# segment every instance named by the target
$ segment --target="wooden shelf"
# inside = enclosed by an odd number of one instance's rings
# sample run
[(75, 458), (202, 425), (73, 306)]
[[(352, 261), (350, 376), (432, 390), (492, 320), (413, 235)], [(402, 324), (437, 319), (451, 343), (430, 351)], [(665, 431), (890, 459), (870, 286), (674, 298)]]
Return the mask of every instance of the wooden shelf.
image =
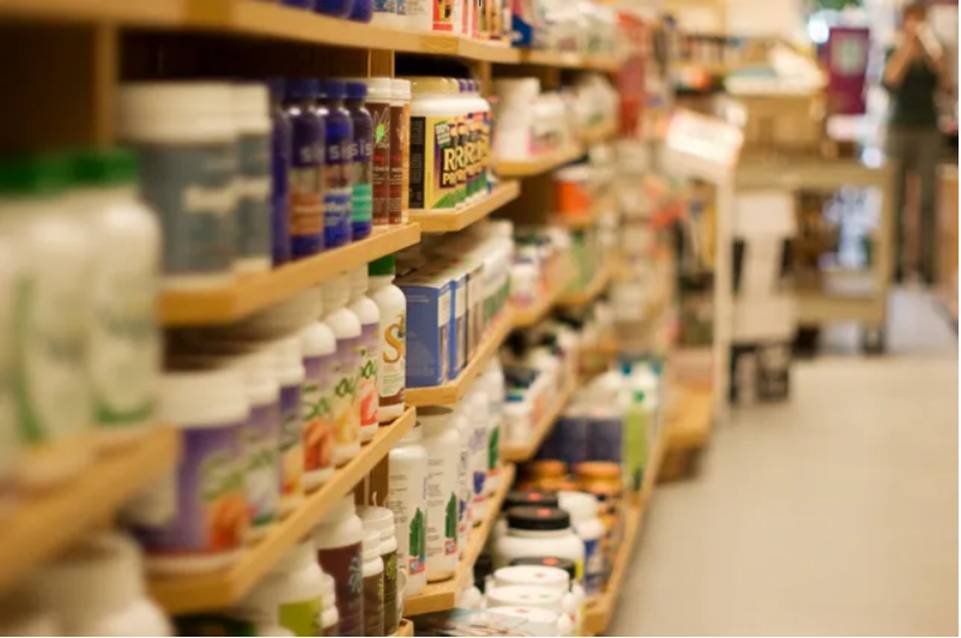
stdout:
[(437, 212), (426, 210), (410, 210), (410, 218), (412, 222), (419, 224), (423, 233), (442, 233), (458, 231), (489, 215), (501, 207), (517, 198), (520, 193), (520, 183), (515, 180), (506, 180), (497, 185), (488, 196), (462, 209), (449, 212)]
[(451, 609), (455, 606), (457, 595), (473, 579), (473, 567), (483, 549), (513, 482), (515, 474), (515, 466), (508, 463), (501, 466), (499, 485), (494, 494), (487, 500), (485, 517), (481, 524), (473, 528), (454, 577), (445, 581), (428, 584), (421, 593), (406, 600), (404, 606), (404, 615), (413, 616)]
[(267, 273), (238, 277), (233, 284), (219, 289), (204, 291), (163, 291), (160, 299), (161, 315), (164, 325), (192, 325), (228, 323), (242, 318), (286, 299), (342, 272), (360, 266), (385, 255), (391, 254), (420, 241), (421, 234), (419, 224), (410, 223), (375, 229), (370, 237), (342, 247), (323, 252), (315, 256), (286, 264)]
[(401, 620), (398, 630), (392, 635), (398, 637), (414, 637), (414, 623), (410, 620), (405, 618)]
[(593, 301), (606, 290), (613, 277), (615, 266), (612, 260), (608, 259), (600, 268), (593, 278), (583, 290), (572, 292), (567, 292), (560, 296), (557, 302), (558, 306), (563, 307), (574, 308), (588, 304)]
[(665, 422), (665, 436), (667, 440), (667, 447), (668, 451), (684, 450), (698, 448), (704, 445), (710, 436), (712, 421), (713, 392), (711, 390), (690, 388), (679, 388), (678, 402), (672, 415)]
[(558, 281), (554, 285), (547, 293), (528, 306), (524, 307), (515, 307), (514, 318), (514, 328), (525, 328), (533, 326), (540, 322), (552, 309), (563, 294), (573, 274), (569, 272), (567, 277), (558, 277)]
[(64, 484), (38, 494), (25, 494), (15, 503), (0, 532), (0, 557), (3, 567), (0, 571), (0, 589), (6, 588), (31, 572), (42, 562), (55, 556), (85, 532), (106, 520), (129, 499), (161, 477), (175, 465), (179, 447), (178, 430), (168, 426), (158, 426), (154, 431), (147, 433), (139, 440), (101, 454), (75, 478)]
[(261, 541), (247, 549), (232, 567), (218, 572), (184, 576), (157, 577), (150, 579), (149, 586), (151, 596), (170, 613), (174, 614), (225, 608), (237, 602), (298, 542), (315, 527), (329, 509), (353, 488), (386, 456), (401, 437), (413, 427), (415, 420), (415, 410), (409, 407), (403, 415), (389, 425), (380, 428), (371, 442), (362, 447), (358, 455), (334, 474), (320, 489), (308, 495), (298, 509), (270, 530)]
[(619, 128), (617, 122), (612, 122), (607, 124), (595, 127), (581, 132), (580, 137), (582, 144), (589, 145), (606, 141), (614, 137), (617, 133)]
[(576, 388), (576, 384), (568, 384), (569, 387), (564, 389), (553, 403), (551, 407), (534, 426), (531, 439), (525, 445), (505, 446), (501, 447), (501, 459), (512, 462), (521, 462), (529, 460), (534, 457), (548, 433), (552, 430), (555, 423), (569, 402)]
[(509, 304), (501, 313), (501, 317), (496, 322), (486, 333), (478, 351), (470, 362), (455, 380), (443, 385), (417, 388), (406, 388), (404, 398), (406, 404), (414, 406), (451, 405), (457, 403), (466, 393), (474, 380), (483, 369), (492, 356), (496, 355), (498, 349), (513, 329), (513, 310)]
[(584, 149), (579, 145), (573, 145), (537, 157), (529, 160), (496, 161), (494, 165), (496, 173), (503, 177), (524, 177), (536, 175), (547, 172), (560, 167), (581, 157), (584, 153)]

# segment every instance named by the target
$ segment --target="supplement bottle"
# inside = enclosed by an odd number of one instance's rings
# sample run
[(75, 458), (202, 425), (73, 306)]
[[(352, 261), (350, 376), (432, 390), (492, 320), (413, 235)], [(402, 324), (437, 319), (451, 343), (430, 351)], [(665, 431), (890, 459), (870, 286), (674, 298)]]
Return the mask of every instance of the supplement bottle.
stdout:
[(361, 324), (357, 316), (346, 307), (350, 294), (350, 286), (346, 275), (339, 275), (323, 285), (325, 323), (331, 328), (337, 340), (337, 355), (333, 375), (334, 381), (331, 405), (334, 425), (334, 463), (337, 468), (344, 465), (359, 452), (360, 442), (359, 406), (356, 388), (360, 372), (360, 355), (362, 335)]
[(475, 385), (465, 399), (470, 402), (468, 412), (472, 427), (472, 433), (469, 447), (470, 459), (470, 469), (472, 484), (472, 521), (475, 526), (484, 520), (487, 504), (487, 493), (486, 485), (488, 470), (488, 447), (490, 418), (488, 396), (484, 388)]
[(373, 141), (371, 171), (372, 189), (372, 220), (374, 225), (384, 225), (390, 223), (391, 139), (392, 141), (391, 125), (392, 79), (379, 77), (366, 79), (367, 93), (366, 106), (372, 118), (373, 134)]
[(598, 504), (596, 498), (589, 493), (570, 491), (558, 491), (559, 506), (570, 515), (573, 529), (584, 545), (584, 557), (583, 586), (589, 596), (601, 591), (607, 568), (602, 545), (607, 531), (597, 515)]
[(319, 13), (341, 18), (347, 18), (350, 14), (353, 8), (355, 0), (315, 0), (314, 9)]
[(566, 511), (555, 508), (536, 506), (517, 506), (507, 511), (508, 530), (506, 534), (497, 540), (494, 550), (494, 565), (499, 568), (507, 565), (516, 558), (550, 555), (568, 559), (575, 562), (578, 582), (583, 575), (584, 546), (581, 540), (571, 531), (570, 518)]
[(305, 375), (301, 342), (297, 336), (290, 336), (276, 340), (272, 345), (276, 377), (280, 386), (280, 420), (281, 418), (279, 449), (283, 479), (279, 512), (281, 517), (285, 517), (295, 510), (303, 501), (304, 485), (304, 450), (303, 446), (302, 393)]
[(409, 207), (410, 145), (411, 81), (404, 79), (393, 79), (391, 83), (391, 102), (390, 185), (389, 224), (400, 224), (407, 222), (407, 211)]
[(384, 622), (383, 635), (393, 635), (396, 631), (400, 620), (398, 590), (398, 574), (397, 545), (393, 512), (386, 507), (364, 506), (359, 511), (365, 530), (379, 533), (380, 542), (378, 552), (383, 564), (383, 579)]
[(237, 176), (235, 183), (237, 194), (237, 212), (234, 269), (242, 273), (269, 271), (272, 261), (271, 215), (269, 208), (270, 185), (271, 121), (269, 116), (267, 87), (263, 84), (246, 83), (233, 86), (231, 95), (234, 121), (237, 132)]
[(322, 629), (320, 635), (325, 636), (340, 636), (340, 619), (337, 604), (335, 586), (333, 578), (325, 572), (322, 572), (323, 584), (323, 611), (321, 617), (321, 625)]
[(377, 382), (379, 398), (378, 403), (378, 418), (381, 423), (389, 422), (401, 416), (404, 410), (404, 392), (406, 381), (406, 299), (401, 289), (392, 284), (395, 271), (395, 256), (389, 255), (371, 262), (368, 267), (369, 279), (369, 296), (378, 307), (379, 313), (378, 344), (377, 348), (379, 353)]
[(427, 524), (426, 533), (427, 555), (427, 581), (432, 582), (447, 579), (456, 572), (458, 556), (458, 502), (457, 485), (459, 457), (456, 453), (460, 446), (460, 435), (452, 421), (454, 409), (443, 406), (431, 406), (417, 408), (417, 419), (422, 431), (422, 444), (428, 455), (427, 473)]
[(451, 85), (444, 78), (430, 77), (411, 77), (413, 97), (411, 104), (410, 131), (410, 168), (409, 205), (411, 209), (452, 210), (457, 207), (458, 195), (457, 172), (457, 101), (451, 93)]
[(384, 593), (384, 565), (380, 555), (381, 535), (379, 531), (373, 530), (366, 530), (363, 545), (363, 579), (364, 601), (364, 636), (382, 636), (386, 635), (384, 631), (385, 600)]
[(315, 529), (312, 534), (321, 568), (333, 578), (335, 585), (336, 601), (339, 617), (339, 631), (342, 636), (364, 636), (364, 606), (362, 545), (364, 536), (363, 526), (356, 512), (352, 493), (344, 497), (334, 505)]
[(458, 466), (457, 492), (458, 498), (458, 553), (461, 557), (469, 539), (469, 533), (472, 526), (471, 512), (473, 504), (473, 489), (472, 474), (470, 468), (470, 443), (473, 432), (473, 427), (471, 421), (458, 406), (453, 417), (451, 426), (458, 434), (457, 458)]
[(532, 586), (548, 589), (562, 595), (561, 607), (573, 622), (576, 629), (575, 635), (580, 635), (580, 625), (583, 614), (582, 606), (584, 601), (583, 592), (578, 595), (571, 591), (571, 576), (563, 569), (554, 566), (532, 565), (513, 565), (496, 570), (493, 575), (493, 587), (500, 588), (510, 586)]
[(374, 133), (372, 116), (364, 105), (367, 94), (367, 87), (362, 79), (346, 80), (346, 99), (345, 104), (351, 116), (353, 131), (351, 154), (353, 158), (352, 169), (351, 236), (353, 241), (357, 241), (370, 235), (372, 228), (372, 208), (373, 204), (372, 183), (372, 160)]
[(107, 150), (88, 150), (75, 155), (73, 165), (76, 187), (72, 194), (72, 202), (86, 213), (92, 246), (93, 270), (87, 284), (92, 319), (88, 336), (89, 357), (88, 362), (95, 422), (99, 441), (106, 446), (124, 443), (150, 429), (153, 425), (157, 394), (160, 340), (156, 314), (156, 295), (159, 272), (160, 230), (154, 214), (138, 200), (136, 192), (137, 160), (130, 151), (115, 148)]
[(373, 10), (373, 0), (353, 0), (353, 5), (349, 15), (349, 19), (354, 21), (366, 23), (371, 21)]
[(136, 527), (136, 535), (148, 554), (147, 566), (150, 571), (160, 574), (181, 574), (213, 571), (227, 567), (238, 557), (243, 544), (249, 516), (244, 488), (244, 458), (241, 446), (241, 434), (249, 416), (249, 410), (242, 373), (236, 366), (165, 372), (161, 379), (161, 397), (159, 418), (179, 428), (181, 443), (178, 465), (168, 480), (161, 484), (155, 500), (176, 505), (173, 517), (161, 523), (144, 520)]
[(398, 549), (399, 569), (406, 574), (405, 598), (417, 594), (426, 586), (426, 558), (427, 476), (428, 454), (422, 443), (422, 434), (420, 426), (416, 424), (389, 453), (389, 487), (387, 507), (393, 511)]
[(295, 636), (319, 636), (321, 629), (320, 623), (323, 610), (323, 596), (324, 588), (323, 573), (319, 567), (313, 542), (309, 538), (298, 543), (279, 561), (271, 569), (237, 608), (236, 614), (260, 626), (269, 623), (272, 619)]
[(43, 567), (36, 581), (36, 595), (43, 605), (56, 611), (61, 631), (66, 635), (130, 636), (137, 635), (172, 636), (172, 628), (164, 613), (146, 594), (141, 553), (132, 539), (118, 532), (99, 532), (79, 543), (58, 559)]
[(346, 90), (344, 80), (327, 78), (318, 82), (318, 94), (320, 103), (326, 111), (324, 157), (325, 181), (324, 200), (324, 226), (325, 248), (330, 248), (345, 245), (351, 241), (352, 159), (353, 127), (350, 114), (343, 104)]
[(402, 23), (398, 14), (397, 5), (397, 0), (372, 0), (372, 21), (374, 25), (390, 28), (397, 28), (407, 25)]
[(12, 363), (12, 394), (19, 398), (15, 410), (24, 455), (18, 466), (18, 480), (28, 488), (43, 488), (66, 480), (81, 471), (91, 458), (91, 448), (87, 429), (93, 418), (87, 368), (86, 333), (90, 318), (88, 294), (94, 248), (82, 214), (71, 212), (62, 194), (69, 181), (69, 164), (63, 157), (31, 156), (4, 160), (0, 166), (0, 228), (23, 252), (10, 284), (16, 292), (3, 303), (12, 321), (12, 334), (5, 336), (12, 350), (5, 354)]
[(405, 17), (404, 25), (408, 29), (415, 32), (428, 33), (432, 31), (433, 25), (433, 0), (398, 0), (398, 14)]
[(571, 636), (573, 630), (569, 618), (557, 609), (550, 610), (541, 608), (524, 606), (499, 606), (489, 608), (486, 612), (494, 624), (507, 623), (511, 625), (522, 624), (526, 636)]
[(481, 379), (486, 391), (489, 402), (489, 414), (487, 444), (487, 478), (485, 482), (485, 490), (489, 497), (494, 492), (499, 484), (500, 460), (500, 435), (503, 418), (505, 391), (505, 382), (502, 368), (496, 356), (488, 365)]
[(304, 314), (310, 318), (300, 334), (305, 374), (305, 380), (302, 390), (302, 415), (304, 462), (304, 486), (306, 491), (313, 491), (325, 483), (332, 476), (334, 468), (334, 435), (335, 427), (332, 409), (332, 397), (334, 390), (334, 371), (337, 354), (337, 341), (332, 329), (318, 318), (322, 316), (322, 290), (318, 287), (305, 292), (301, 297), (304, 301)]
[(450, 91), (457, 105), (455, 113), (455, 118), (457, 129), (457, 151), (455, 156), (457, 180), (457, 207), (463, 207), (466, 203), (469, 196), (468, 184), (473, 168), (470, 161), (472, 150), (470, 128), (470, 117), (471, 101), (467, 95), (467, 80), (449, 78), (448, 82), (450, 86)]
[(284, 110), (291, 122), (291, 164), (288, 176), (289, 200), (289, 230), (291, 241), (291, 258), (298, 259), (316, 254), (324, 250), (324, 204), (325, 172), (324, 164), (326, 123), (322, 113), (314, 103), (318, 93), (318, 84), (316, 80), (301, 78), (286, 79), (285, 87)]
[(360, 320), (361, 332), (360, 371), (356, 389), (359, 406), (360, 443), (367, 443), (375, 436), (379, 425), (378, 412), (378, 375), (380, 312), (376, 303), (366, 295), (368, 287), (368, 266), (361, 266), (349, 272), (351, 295), (349, 308)]
[(473, 175), (473, 185), (468, 185), (469, 197), (475, 199), (483, 197), (489, 194), (489, 173), (490, 159), (489, 155), (490, 141), (490, 127), (492, 119), (492, 110), (489, 102), (480, 95), (480, 83), (476, 80), (467, 80), (467, 94), (470, 101), (471, 139), (474, 148), (473, 157), (474, 168)]
[(507, 533), (507, 523), (506, 512), (514, 507), (527, 505), (557, 508), (560, 504), (555, 492), (537, 489), (509, 490), (503, 504), (502, 509), (494, 525), (490, 538), (490, 547), (495, 547), (497, 541)]
[(272, 262), (274, 266), (288, 262), (291, 258), (291, 246), (289, 204), (289, 175), (292, 159), (292, 130), (290, 118), (283, 108), (284, 84), (282, 78), (273, 78), (270, 83), (271, 152), (270, 161), (271, 172), (270, 189), (270, 202), (272, 253)]
[(565, 593), (552, 589), (529, 585), (511, 585), (494, 587), (487, 590), (485, 597), (488, 609), (511, 607), (545, 610), (556, 613), (563, 612), (557, 620), (558, 636), (574, 635), (575, 623), (570, 614), (573, 601), (570, 597), (565, 601)]

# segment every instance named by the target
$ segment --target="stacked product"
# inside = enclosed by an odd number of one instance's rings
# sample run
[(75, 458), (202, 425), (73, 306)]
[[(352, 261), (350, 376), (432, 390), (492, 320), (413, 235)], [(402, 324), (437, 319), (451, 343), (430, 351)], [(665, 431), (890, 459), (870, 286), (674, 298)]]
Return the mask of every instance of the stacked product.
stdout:
[(514, 46), (545, 50), (604, 55), (614, 55), (618, 53), (620, 44), (617, 23), (617, 12), (611, 7), (585, 0), (512, 0)]
[(511, 271), (511, 299), (517, 308), (531, 307), (546, 298), (559, 289), (563, 289), (570, 282), (574, 269), (571, 246), (571, 233), (565, 228), (558, 226), (519, 227), (515, 233), (516, 255)]
[(578, 336), (578, 371), (579, 377), (588, 379), (606, 371), (610, 361), (614, 356), (613, 315), (610, 305), (602, 300), (595, 303), (565, 310), (555, 314), (555, 319), (573, 330)]

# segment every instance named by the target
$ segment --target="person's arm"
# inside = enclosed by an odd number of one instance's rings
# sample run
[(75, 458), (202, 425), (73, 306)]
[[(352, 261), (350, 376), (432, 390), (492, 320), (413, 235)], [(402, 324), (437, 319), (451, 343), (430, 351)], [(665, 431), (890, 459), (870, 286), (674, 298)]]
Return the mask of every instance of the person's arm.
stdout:
[(946, 72), (946, 65), (942, 47), (928, 26), (924, 24), (918, 32), (918, 42), (920, 45), (920, 51), (927, 66), (938, 77), (938, 83), (941, 88), (946, 88), (948, 84), (948, 78)]
[(895, 89), (899, 87), (910, 64), (917, 56), (920, 53), (917, 41), (914, 37), (906, 37), (890, 57), (885, 66), (883, 77), (884, 84), (890, 89)]

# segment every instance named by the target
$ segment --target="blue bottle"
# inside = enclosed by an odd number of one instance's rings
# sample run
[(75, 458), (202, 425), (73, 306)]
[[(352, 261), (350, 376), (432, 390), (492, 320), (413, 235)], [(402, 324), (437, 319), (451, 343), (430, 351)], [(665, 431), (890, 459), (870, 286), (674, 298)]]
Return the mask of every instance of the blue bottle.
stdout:
[(350, 14), (353, 8), (354, 0), (316, 0), (315, 11), (324, 14), (342, 18), (347, 18)]
[(272, 131), (271, 158), (271, 192), (270, 196), (272, 235), (272, 254), (274, 267), (291, 259), (291, 248), (289, 214), (289, 194), (288, 175), (291, 165), (292, 128), (290, 118), (281, 105), (284, 95), (284, 84), (282, 78), (275, 78), (269, 81), (270, 95), (270, 112)]
[(351, 241), (352, 185), (351, 177), (353, 130), (351, 117), (343, 103), (346, 89), (344, 80), (330, 78), (319, 80), (319, 104), (326, 108), (325, 121), (324, 166), (325, 183), (323, 203), (324, 213), (324, 233), (325, 247), (330, 248), (345, 245)]
[(371, 22), (373, 10), (372, 0), (354, 0), (352, 9), (349, 16), (349, 19), (360, 22)]
[(372, 210), (373, 206), (372, 181), (373, 122), (370, 112), (365, 108), (364, 103), (367, 93), (366, 83), (361, 80), (347, 80), (346, 85), (346, 99), (345, 104), (350, 114), (353, 127), (353, 139), (351, 153), (353, 158), (352, 171), (351, 233), (353, 242), (370, 235), (372, 228)]
[(286, 80), (285, 87), (284, 110), (290, 119), (292, 136), (291, 155), (291, 168), (288, 175), (289, 199), (289, 230), (291, 241), (291, 258), (296, 259), (310, 256), (325, 250), (324, 207), (324, 184), (325, 172), (324, 159), (325, 119), (315, 103), (318, 91), (318, 84), (316, 80), (300, 78)]
[(316, 0), (281, 0), (281, 4), (288, 6), (300, 8), (310, 10), (314, 10), (316, 4)]

